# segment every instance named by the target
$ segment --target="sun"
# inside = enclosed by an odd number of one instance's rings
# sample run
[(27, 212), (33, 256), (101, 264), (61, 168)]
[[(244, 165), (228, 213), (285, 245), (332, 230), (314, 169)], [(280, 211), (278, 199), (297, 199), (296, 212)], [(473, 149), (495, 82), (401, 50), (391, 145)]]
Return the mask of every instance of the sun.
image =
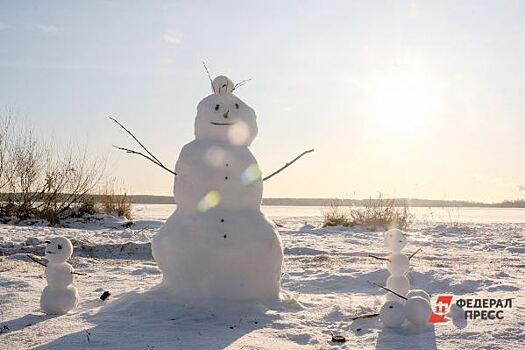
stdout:
[(427, 126), (438, 113), (438, 104), (437, 97), (429, 83), (415, 76), (400, 73), (398, 74), (392, 74), (378, 78), (373, 89), (371, 105), (374, 119), (383, 126), (393, 131), (397, 131), (412, 132)]

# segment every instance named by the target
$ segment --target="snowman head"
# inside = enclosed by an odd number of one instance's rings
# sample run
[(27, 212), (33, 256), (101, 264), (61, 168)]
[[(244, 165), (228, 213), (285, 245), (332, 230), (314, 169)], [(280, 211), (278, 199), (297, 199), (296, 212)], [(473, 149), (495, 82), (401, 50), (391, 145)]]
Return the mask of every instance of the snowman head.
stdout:
[(389, 251), (396, 253), (400, 252), (405, 246), (407, 242), (406, 237), (404, 232), (398, 229), (392, 229), (385, 232), (384, 236), (384, 240), (385, 246)]
[(73, 252), (73, 247), (71, 243), (67, 238), (63, 237), (56, 237), (47, 242), (46, 240), (47, 245), (45, 249), (45, 256), (48, 261), (52, 263), (62, 263), (67, 261), (71, 256)]
[(253, 109), (233, 94), (234, 86), (231, 80), (224, 76), (218, 76), (213, 80), (212, 85), (213, 93), (202, 100), (197, 107), (197, 115), (195, 121), (195, 138), (201, 140), (208, 140), (223, 141), (240, 146), (249, 146), (257, 134), (258, 130), (256, 120), (256, 115)]

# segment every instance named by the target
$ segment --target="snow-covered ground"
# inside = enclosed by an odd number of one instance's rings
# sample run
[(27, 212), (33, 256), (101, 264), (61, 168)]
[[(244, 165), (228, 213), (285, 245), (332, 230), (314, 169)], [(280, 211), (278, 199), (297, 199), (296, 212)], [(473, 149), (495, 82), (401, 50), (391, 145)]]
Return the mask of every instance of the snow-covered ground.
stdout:
[[(264, 207), (264, 211), (279, 224), (285, 247), (285, 262), (282, 281), (282, 302), (268, 307), (241, 305), (205, 305), (195, 306), (175, 305), (166, 300), (162, 289), (154, 288), (162, 279), (150, 252), (150, 240), (174, 206), (141, 205), (135, 207), (135, 224), (125, 229), (123, 220), (106, 218), (88, 223), (72, 222), (65, 228), (0, 225), (0, 349), (90, 349), (332, 349), (520, 349), (525, 345), (525, 210), (485, 210), (457, 211), (421, 210), (418, 223), (408, 234), (407, 252), (423, 249), (413, 260), (409, 277), (413, 288), (425, 289), (434, 296), (451, 293), (456, 298), (482, 298), (513, 299), (512, 309), (505, 309), (503, 320), (470, 320), (465, 327), (449, 321), (419, 330), (406, 326), (396, 330), (384, 330), (377, 318), (352, 321), (353, 316), (377, 311), (381, 305), (383, 292), (368, 282), (385, 283), (388, 273), (381, 261), (369, 258), (367, 254), (383, 255), (382, 232), (364, 232), (358, 229), (321, 228), (320, 208)], [(70, 262), (78, 272), (87, 273), (87, 276), (77, 276), (75, 282), (81, 297), (79, 307), (72, 313), (59, 317), (45, 316), (39, 310), (39, 296), (45, 285), (43, 267), (26, 259), (26, 253), (43, 254), (44, 240), (56, 235), (66, 236), (74, 242), (75, 253)], [(347, 343), (331, 343), (331, 334), (345, 335)], [(107, 289), (112, 295), (103, 302), (98, 297)]]

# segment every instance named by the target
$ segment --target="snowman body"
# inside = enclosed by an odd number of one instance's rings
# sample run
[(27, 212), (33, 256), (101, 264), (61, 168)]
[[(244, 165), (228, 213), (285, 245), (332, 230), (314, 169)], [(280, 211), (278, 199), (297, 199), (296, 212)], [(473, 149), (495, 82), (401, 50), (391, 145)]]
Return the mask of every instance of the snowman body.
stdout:
[(78, 303), (78, 290), (72, 285), (73, 281), (72, 266), (65, 261), (71, 256), (73, 248), (70, 241), (62, 237), (58, 237), (51, 240), (46, 247), (45, 253), (48, 261), (45, 271), (47, 285), (44, 289), (41, 296), (40, 303), (41, 309), (47, 314), (52, 314), (57, 315), (64, 314), (76, 307)]
[[(153, 255), (163, 273), (163, 283), (178, 300), (221, 299), (239, 301), (270, 301), (279, 299), (281, 269), (283, 257), (283, 249), (280, 237), (274, 225), (260, 211), (262, 196), (262, 183), (261, 174), (255, 158), (247, 148), (257, 133), (254, 111), (229, 91), (218, 86), (214, 93), (199, 103), (195, 126), (196, 139), (183, 147), (176, 165), (176, 178), (174, 192), (177, 209), (154, 238), (152, 244)], [(219, 80), (227, 78), (217, 77), (214, 84)]]

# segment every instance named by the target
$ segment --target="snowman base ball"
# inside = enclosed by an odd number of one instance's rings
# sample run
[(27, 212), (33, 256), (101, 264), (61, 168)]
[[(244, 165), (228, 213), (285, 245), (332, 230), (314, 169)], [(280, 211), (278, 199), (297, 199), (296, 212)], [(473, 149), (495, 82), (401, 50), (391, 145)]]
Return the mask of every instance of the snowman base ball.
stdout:
[(72, 286), (68, 286), (65, 288), (52, 288), (48, 286), (43, 289), (40, 301), (40, 306), (43, 312), (50, 315), (60, 315), (65, 314), (76, 307), (78, 303), (78, 292), (76, 288)]
[(402, 325), (406, 318), (404, 307), (402, 304), (395, 301), (387, 301), (381, 308), (379, 314), (380, 319), (387, 328), (394, 328), (398, 327)]
[(406, 318), (414, 325), (418, 326), (422, 326), (428, 323), (432, 311), (430, 303), (424, 298), (419, 296), (414, 297), (410, 298), (405, 302), (405, 306)]

